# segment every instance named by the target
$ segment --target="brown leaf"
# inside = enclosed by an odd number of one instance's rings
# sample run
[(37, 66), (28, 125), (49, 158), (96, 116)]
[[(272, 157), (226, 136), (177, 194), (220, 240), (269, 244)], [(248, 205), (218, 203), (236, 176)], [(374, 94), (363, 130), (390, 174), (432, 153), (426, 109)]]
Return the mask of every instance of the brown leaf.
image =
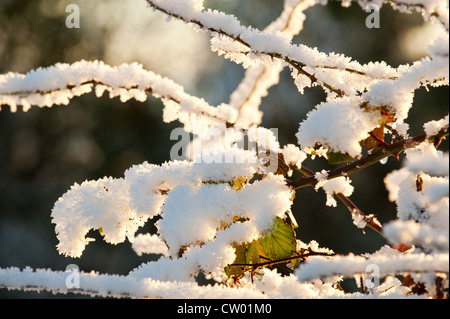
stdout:
[(413, 246), (405, 244), (399, 243), (401, 244), (393, 245), (392, 244), (391, 248), (399, 251), (400, 252), (405, 252), (409, 251), (412, 247)]
[(360, 142), (360, 145), (364, 146), (370, 149), (377, 149), (381, 147), (385, 144), (384, 139), (384, 128), (383, 126), (375, 128), (375, 129), (369, 133), (370, 135), (368, 138)]
[(402, 284), (407, 287), (410, 287), (414, 285), (415, 283), (414, 279), (409, 275), (408, 275), (402, 280)]

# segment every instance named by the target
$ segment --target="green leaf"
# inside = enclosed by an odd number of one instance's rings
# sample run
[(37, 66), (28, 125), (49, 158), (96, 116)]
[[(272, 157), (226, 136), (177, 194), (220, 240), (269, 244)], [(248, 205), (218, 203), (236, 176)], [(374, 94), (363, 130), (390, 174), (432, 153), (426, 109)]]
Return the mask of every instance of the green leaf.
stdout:
[(293, 254), (296, 250), (296, 243), (295, 232), (291, 226), (281, 218), (277, 217), (268, 235), (256, 241), (259, 242), (262, 249), (263, 256), (270, 260), (279, 259), (283, 258), (288, 257)]
[(240, 244), (235, 246), (236, 258), (232, 265), (226, 266), (225, 271), (228, 277), (232, 276), (239, 279), (246, 271), (252, 270), (252, 265), (256, 265), (262, 263), (274, 261), (291, 256), (296, 252), (296, 241), (295, 232), (291, 225), (279, 217), (276, 217), (273, 225), (266, 235), (247, 244)]
[(337, 164), (345, 162), (351, 162), (355, 160), (355, 158), (345, 153), (335, 152), (331, 152), (331, 151), (327, 153), (328, 164)]

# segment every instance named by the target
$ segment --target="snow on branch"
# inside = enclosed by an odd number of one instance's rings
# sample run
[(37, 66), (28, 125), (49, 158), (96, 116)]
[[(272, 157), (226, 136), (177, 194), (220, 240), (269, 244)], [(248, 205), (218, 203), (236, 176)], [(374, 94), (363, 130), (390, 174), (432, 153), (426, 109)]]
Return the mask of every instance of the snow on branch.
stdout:
[(153, 235), (146, 233), (148, 234), (140, 234), (135, 237), (133, 242), (132, 247), (138, 256), (140, 256), (143, 254), (160, 254), (168, 257), (168, 247), (164, 242), (158, 235), (154, 234)]
[(413, 245), (419, 247), (423, 247), (427, 249), (431, 249), (434, 251), (449, 251), (449, 230), (444, 228), (440, 229), (424, 224), (417, 223), (416, 221), (410, 220), (406, 221), (396, 220), (385, 225), (384, 230), (385, 235), (393, 242), (402, 243), (408, 245)]
[[(252, 68), (247, 68), (245, 74), (244, 78), (237, 88), (230, 96), (230, 106), (238, 110), (239, 114), (236, 123), (239, 127), (247, 128), (254, 124), (259, 125), (262, 119), (262, 112), (258, 110), (262, 98), (268, 94), (268, 89), (279, 82), (279, 74), (285, 66), (278, 60), (271, 63)], [(284, 9), (280, 16), (263, 31), (268, 32), (279, 32), (291, 39), (303, 29), (303, 24), (306, 18), (304, 11), (315, 4), (315, 0), (297, 0), (295, 1), (285, 1), (284, 5)], [(217, 41), (221, 42), (219, 35), (213, 35), (211, 42)]]
[[(436, 19), (445, 27), (448, 32), (449, 28), (449, 12), (448, 1), (432, 0), (384, 0), (384, 2), (389, 4), (395, 9), (401, 12), (411, 13), (413, 9), (414, 10), (422, 14), (425, 20)], [(361, 1), (364, 2), (368, 2), (365, 0)]]
[(71, 293), (95, 296), (121, 298), (181, 298), (185, 299), (196, 298), (264, 298), (263, 294), (255, 289), (249, 288), (235, 289), (224, 286), (200, 286), (195, 283), (189, 282), (163, 282), (149, 278), (142, 279), (138, 279), (131, 276), (125, 276), (79, 272), (75, 275), (79, 275), (79, 288), (71, 287), (70, 278), (70, 272), (41, 269), (34, 270), (28, 267), (22, 270), (15, 268), (0, 269), (0, 288), (17, 289), (28, 291), (48, 291), (62, 294)]
[[(163, 121), (168, 122), (179, 120), (193, 136), (189, 161), (170, 161), (158, 166), (145, 162), (125, 170), (123, 178), (106, 177), (73, 185), (54, 205), (51, 215), (58, 241), (57, 250), (68, 257), (80, 257), (92, 239), (87, 236), (90, 230), (98, 230), (106, 242), (116, 244), (129, 240), (138, 255), (150, 253), (162, 255), (158, 260), (144, 263), (124, 276), (77, 272), (81, 284), (74, 288), (67, 284), (68, 272), (11, 268), (0, 269), (0, 287), (28, 290), (47, 290), (57, 293), (76, 293), (98, 296), (145, 298), (256, 298), (296, 297), (301, 298), (406, 296), (414, 290), (393, 276), (400, 275), (409, 276), (437, 293), (448, 287), (449, 249), (449, 180), (448, 155), (435, 149), (449, 133), (449, 117), (423, 124), (424, 133), (410, 138), (406, 121), (416, 89), (449, 85), (448, 14), (443, 0), (358, 0), (361, 6), (389, 4), (401, 11), (419, 10), (427, 18), (440, 21), (445, 28), (429, 48), (429, 56), (413, 63), (393, 68), (382, 62), (360, 63), (340, 54), (321, 52), (314, 48), (292, 43), (292, 38), (302, 30), (306, 9), (316, 4), (315, 0), (285, 0), (282, 14), (263, 31), (242, 25), (236, 17), (215, 10), (205, 9), (202, 0), (145, 0), (151, 8), (212, 34), (211, 49), (246, 68), (246, 76), (231, 96), (229, 104), (211, 106), (204, 99), (188, 95), (181, 86), (134, 63), (112, 67), (98, 61), (61, 64), (33, 70), (26, 74), (8, 73), (0, 76), (0, 105), (9, 105), (13, 113), (20, 104), (26, 112), (33, 104), (42, 107), (69, 103), (71, 99), (94, 90), (98, 98), (106, 92), (124, 102), (132, 98), (144, 102), (150, 94), (164, 102)], [(296, 191), (306, 186), (323, 187), (327, 197), (325, 205), (336, 206), (335, 195), (351, 211), (354, 224), (362, 229), (369, 225), (395, 246), (385, 246), (373, 254), (340, 256), (312, 241), (308, 246), (296, 237), (297, 224), (291, 210)], [(300, 148), (291, 144), (281, 147), (275, 133), (259, 125), (263, 116), (259, 108), (261, 100), (278, 81), (281, 70), (287, 65), (299, 92), (316, 85), (322, 86), (328, 94), (325, 101), (316, 106), (300, 124), (296, 135)], [(354, 189), (348, 176), (391, 156), (397, 156), (404, 151), (407, 158), (402, 168), (387, 175), (384, 181), (391, 201), (397, 205), (397, 219), (381, 226), (374, 214), (364, 215), (350, 199)], [(377, 277), (385, 277), (385, 282), (367, 295), (346, 293), (337, 285), (343, 277), (368, 276), (375, 269)], [(312, 157), (325, 156), (330, 164), (347, 163), (337, 168), (315, 172), (301, 166), (308, 154)], [(200, 271), (220, 284), (200, 287), (195, 281)], [(156, 233), (136, 234), (147, 221), (155, 217)], [(263, 267), (283, 266), (291, 275), (282, 275)], [(288, 180), (294, 168), (305, 175), (298, 180)], [(389, 145), (385, 140), (385, 128), (393, 135)], [(408, 249), (394, 248), (398, 244)]]
[(449, 62), (447, 58), (439, 58), (432, 59), (424, 58), (401, 72), (396, 80), (387, 80), (379, 81), (369, 86), (366, 92), (359, 96), (331, 99), (318, 105), (315, 109), (308, 113), (307, 118), (300, 125), (297, 135), (298, 140), (303, 149), (310, 152), (318, 144), (322, 145), (325, 150), (347, 154), (351, 157), (356, 158), (360, 157), (362, 149), (360, 142), (368, 138), (371, 131), (394, 120), (398, 123), (402, 123), (407, 117), (413, 103), (414, 91), (422, 86), (447, 86), (449, 82)]
[(405, 254), (385, 246), (377, 252), (367, 257), (352, 255), (345, 256), (323, 257), (319, 256), (312, 258), (296, 270), (296, 275), (300, 281), (311, 281), (315, 279), (324, 279), (332, 276), (341, 275), (345, 277), (367, 273), (370, 265), (376, 265), (380, 277), (393, 274), (410, 273), (431, 273), (435, 272), (439, 273), (449, 273), (449, 257), (448, 253), (430, 255), (422, 253), (414, 254)]
[[(432, 20), (436, 20), (443, 25), (448, 32), (449, 26), (449, 14), (448, 1), (432, 0), (334, 0), (341, 2), (343, 7), (347, 7), (351, 5), (351, 2), (356, 2), (364, 9), (374, 8), (381, 9), (383, 5), (390, 5), (393, 9), (403, 13), (411, 13), (415, 11), (419, 12), (423, 17), (425, 21)], [(322, 0), (318, 3), (325, 5), (331, 0)]]
[[(449, 135), (449, 126), (447, 125), (441, 128), (435, 135), (429, 136), (425, 133), (407, 139), (403, 139), (393, 144), (387, 144), (382, 148), (346, 165), (326, 172), (326, 175), (322, 179), (315, 176), (304, 177), (298, 180), (287, 183), (296, 189), (308, 186), (313, 186), (321, 182), (343, 176), (346, 176), (357, 171), (359, 171), (369, 166), (379, 162), (387, 157), (392, 156), (411, 148), (414, 148), (422, 144), (425, 145), (432, 146), (443, 138)], [(440, 168), (446, 165), (441, 163)]]
[(33, 105), (42, 107), (56, 105), (67, 105), (73, 97), (91, 92), (95, 86), (95, 92), (98, 97), (102, 96), (105, 91), (109, 92), (110, 98), (119, 97), (123, 103), (132, 98), (142, 102), (146, 100), (149, 93), (162, 100), (165, 105), (164, 114), (164, 120), (168, 122), (178, 120), (186, 124), (186, 130), (193, 129), (188, 126), (194, 113), (196, 119), (202, 119), (208, 123), (226, 123), (235, 121), (237, 113), (234, 109), (223, 104), (216, 107), (211, 106), (203, 99), (192, 96), (186, 93), (182, 87), (171, 80), (160, 76), (150, 71), (143, 70), (142, 65), (136, 63), (128, 64), (123, 64), (117, 67), (112, 67), (100, 61), (80, 61), (70, 65), (59, 63), (47, 68), (40, 68), (31, 71), (26, 74), (8, 73), (0, 76), (0, 104), (10, 105), (12, 112), (16, 112), (18, 105), (22, 105), (25, 112)]
[[(269, 174), (262, 180), (249, 183), (237, 191), (233, 187), (234, 183), (243, 183), (264, 168), (256, 157), (247, 151), (235, 150), (226, 156), (240, 156), (244, 160), (242, 164), (226, 164), (182, 162), (173, 162), (159, 166), (146, 163), (134, 166), (125, 172), (125, 177), (120, 179), (105, 178), (94, 181), (86, 181), (80, 185), (76, 184), (56, 202), (52, 212), (52, 222), (56, 224), (55, 230), (59, 240), (58, 249), (61, 253), (74, 257), (80, 257), (86, 245), (93, 239), (85, 237), (90, 229), (99, 229), (105, 241), (115, 244), (122, 242), (127, 238), (133, 242), (135, 233), (148, 219), (161, 214), (162, 219), (157, 223), (159, 237), (168, 247), (170, 256), (176, 256), (183, 247), (219, 240), (218, 231), (225, 225), (230, 225), (238, 218), (243, 218), (245, 227), (239, 230), (239, 236), (222, 235), (225, 245), (231, 244), (231, 237), (234, 242), (247, 242), (253, 240), (270, 228), (275, 217), (283, 217), (286, 211), (290, 210), (292, 192), (281, 176)], [(235, 227), (227, 227), (223, 232), (232, 234)], [(271, 195), (261, 196), (267, 192)]]
[(428, 58), (424, 58), (416, 62), (410, 67), (400, 73), (399, 78), (393, 81), (380, 81), (370, 86), (367, 91), (362, 96), (363, 101), (367, 101), (372, 107), (385, 107), (388, 112), (398, 121), (402, 121), (406, 119), (409, 111), (412, 106), (413, 99), (415, 90), (423, 86), (425, 87), (429, 86), (434, 87), (445, 86), (449, 86), (449, 71), (448, 48), (446, 56), (432, 55), (432, 59)]
[[(334, 53), (326, 54), (315, 49), (302, 45), (293, 45), (290, 37), (280, 32), (263, 31), (250, 27), (243, 27), (235, 17), (216, 10), (204, 9), (201, 1), (195, 1), (195, 6), (191, 7), (193, 1), (186, 1), (146, 0), (151, 7), (170, 16), (184, 21), (202, 30), (209, 31), (216, 35), (212, 42), (212, 50), (217, 52), (234, 61), (241, 64), (245, 67), (257, 67), (264, 64), (271, 64), (273, 60), (279, 60), (290, 67), (297, 86), (300, 92), (306, 87), (318, 84), (323, 86), (326, 90), (334, 95), (340, 96), (344, 94), (352, 95), (358, 92), (362, 92), (369, 84), (378, 79), (395, 79), (397, 75), (396, 69), (390, 67), (385, 63), (370, 63), (362, 65), (348, 57)], [(347, 83), (352, 83), (351, 87)], [(359, 84), (355, 87), (355, 83)]]
[(423, 143), (417, 147), (406, 151), (406, 162), (403, 168), (389, 173), (385, 179), (386, 187), (389, 192), (389, 199), (397, 204), (397, 210), (398, 220), (393, 221), (386, 225), (385, 232), (388, 238), (394, 243), (403, 243), (420, 247), (426, 251), (448, 251), (449, 247), (449, 169), (448, 165), (449, 155), (436, 150), (433, 144)]
[(47, 291), (57, 294), (65, 294), (70, 293), (92, 296), (124, 298), (206, 299), (210, 298), (219, 299), (254, 299), (277, 298), (374, 298), (371, 296), (358, 293), (347, 295), (332, 284), (319, 281), (311, 282), (299, 282), (295, 276), (282, 277), (274, 270), (263, 269), (263, 276), (261, 281), (257, 281), (254, 285), (247, 283), (238, 288), (221, 285), (214, 285), (200, 286), (194, 282), (166, 281), (137, 277), (132, 274), (126, 276), (110, 275), (106, 274), (79, 272), (79, 288), (71, 287), (71, 273), (66, 271), (55, 271), (43, 269), (32, 269), (28, 267), (22, 270), (15, 268), (0, 269), (0, 288), (6, 288), (12, 290), (37, 291)]

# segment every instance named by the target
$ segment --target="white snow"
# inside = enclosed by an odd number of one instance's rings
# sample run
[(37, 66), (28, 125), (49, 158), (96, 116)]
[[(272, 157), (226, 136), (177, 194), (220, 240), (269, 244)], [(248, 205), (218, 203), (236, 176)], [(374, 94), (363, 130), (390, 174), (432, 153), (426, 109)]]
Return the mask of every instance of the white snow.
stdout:
[(443, 153), (435, 149), (434, 145), (427, 143), (422, 143), (419, 147), (405, 151), (407, 155), (404, 167), (389, 174), (385, 179), (386, 186), (389, 192), (389, 199), (397, 203), (397, 213), (399, 220), (386, 224), (386, 234), (395, 243), (400, 242), (411, 243), (432, 250), (448, 250), (449, 212), (449, 176), (448, 153)]
[(307, 114), (307, 118), (300, 125), (299, 130), (296, 135), (299, 144), (306, 153), (318, 143), (327, 149), (336, 152), (347, 154), (353, 157), (360, 157), (362, 149), (359, 142), (367, 138), (370, 132), (378, 126), (381, 119), (379, 112), (369, 112), (364, 110), (360, 107), (361, 101), (358, 97), (344, 97), (346, 98), (335, 99), (319, 104), (316, 108)]
[(379, 251), (367, 257), (352, 255), (328, 257), (317, 256), (312, 258), (296, 270), (295, 274), (301, 282), (311, 281), (315, 279), (325, 279), (330, 276), (338, 275), (349, 276), (359, 273), (366, 273), (371, 269), (370, 265), (375, 265), (378, 270), (378, 276), (382, 277), (386, 275), (397, 274), (405, 272), (430, 272), (449, 272), (449, 258), (448, 254), (436, 254), (433, 256), (423, 253), (411, 254), (404, 254), (392, 249), (387, 246), (383, 246)]
[(326, 205), (336, 207), (337, 203), (333, 196), (335, 194), (340, 193), (348, 197), (352, 195), (354, 189), (349, 178), (343, 177), (340, 177), (329, 180), (328, 179), (322, 187), (325, 191), (327, 195), (327, 200)]
[(161, 254), (168, 257), (168, 249), (166, 245), (162, 239), (158, 235), (154, 234), (153, 235), (146, 233), (148, 234), (140, 234), (135, 237), (133, 242), (132, 247), (138, 256), (140, 256), (143, 254)]
[(138, 63), (124, 64), (117, 67), (112, 67), (100, 61), (81, 61), (70, 64), (58, 63), (50, 67), (33, 70), (26, 74), (10, 73), (0, 76), (0, 104), (10, 105), (12, 112), (16, 112), (18, 104), (23, 106), (23, 111), (27, 111), (31, 106), (36, 105), (40, 107), (64, 104), (67, 105), (73, 97), (91, 92), (96, 83), (95, 93), (99, 97), (108, 90), (110, 98), (119, 97), (123, 103), (132, 98), (142, 102), (146, 100), (148, 92), (163, 101), (165, 105), (164, 114), (164, 121), (168, 122), (178, 120), (187, 125), (184, 129), (191, 130), (190, 124), (191, 119), (202, 119), (205, 125), (211, 125), (222, 121), (233, 123), (237, 115), (236, 110), (224, 104), (217, 107), (210, 106), (204, 99), (194, 97), (184, 92), (184, 88), (171, 80), (145, 70)]
[(444, 128), (449, 126), (449, 116), (448, 114), (445, 118), (435, 121), (430, 121), (424, 124), (424, 130), (427, 136), (429, 137), (434, 135), (438, 133)]
[[(251, 177), (261, 166), (256, 160), (254, 164), (210, 164), (186, 162), (175, 162), (157, 166), (146, 163), (137, 165), (126, 171), (124, 179), (114, 179), (107, 178), (76, 185), (58, 200), (52, 213), (59, 241), (58, 248), (60, 252), (73, 257), (79, 257), (90, 240), (84, 237), (91, 228), (97, 229), (101, 228), (107, 242), (116, 243), (124, 241), (126, 237), (133, 242), (133, 248), (138, 254), (147, 253), (159, 253), (173, 258), (163, 258), (156, 262), (149, 263), (132, 272), (134, 276), (144, 276), (159, 280), (191, 281), (193, 275), (201, 269), (220, 281), (224, 278), (223, 268), (235, 259), (234, 250), (230, 244), (242, 242), (249, 242), (259, 237), (271, 227), (275, 217), (284, 217), (291, 205), (292, 191), (286, 185), (283, 176), (269, 174), (264, 179), (247, 185), (238, 191), (229, 184), (236, 177)], [(149, 218), (161, 214), (161, 219), (157, 222), (158, 234), (151, 236), (147, 234), (133, 237), (138, 227), (143, 225)], [(177, 258), (179, 251), (190, 246), (181, 259)], [(236, 218), (245, 218), (245, 222), (234, 224)]]

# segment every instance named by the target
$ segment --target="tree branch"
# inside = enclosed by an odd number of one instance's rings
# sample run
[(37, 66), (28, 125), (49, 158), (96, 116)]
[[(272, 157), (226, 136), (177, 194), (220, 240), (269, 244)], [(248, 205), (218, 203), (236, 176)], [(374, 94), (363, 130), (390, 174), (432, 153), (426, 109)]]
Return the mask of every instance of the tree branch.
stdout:
[[(326, 179), (328, 180), (343, 176), (346, 176), (364, 169), (390, 156), (399, 154), (400, 153), (407, 149), (415, 147), (426, 141), (430, 142), (436, 145), (437, 142), (449, 135), (449, 125), (442, 129), (436, 134), (428, 137), (425, 133), (396, 143), (387, 145), (375, 152), (361, 159), (339, 168), (329, 171)], [(304, 177), (297, 180), (288, 182), (287, 184), (294, 189), (299, 189), (304, 187), (316, 185), (319, 181), (313, 175), (308, 177)]]
[[(226, 105), (215, 107), (208, 104), (204, 99), (193, 96), (185, 92), (183, 87), (170, 79), (158, 75), (153, 72), (143, 69), (141, 65), (134, 63), (112, 67), (100, 61), (80, 61), (69, 65), (58, 63), (50, 67), (33, 70), (25, 74), (10, 73), (0, 76), (0, 104), (10, 105), (12, 113), (17, 110), (17, 105), (23, 105), (23, 110), (27, 111), (33, 105), (49, 107), (53, 105), (68, 104), (73, 97), (89, 93), (95, 88), (97, 96), (100, 97), (105, 91), (109, 92), (111, 98), (119, 96), (123, 103), (132, 98), (142, 102), (148, 98), (148, 93), (161, 100), (166, 105), (172, 103), (177, 103), (180, 107), (171, 113), (195, 113), (209, 119), (214, 122), (226, 123), (234, 123), (237, 116), (237, 111)], [(177, 118), (172, 114), (172, 120), (189, 117), (183, 116)], [(61, 79), (57, 82), (53, 81), (55, 78)]]

